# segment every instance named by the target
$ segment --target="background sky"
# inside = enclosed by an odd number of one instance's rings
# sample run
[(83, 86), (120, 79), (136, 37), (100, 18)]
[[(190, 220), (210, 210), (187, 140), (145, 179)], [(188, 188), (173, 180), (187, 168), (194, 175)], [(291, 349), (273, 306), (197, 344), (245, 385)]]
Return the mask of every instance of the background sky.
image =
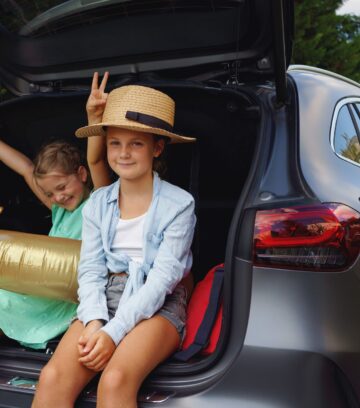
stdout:
[(346, 2), (345, 0), (343, 6), (339, 8), (338, 13), (340, 14), (353, 13), (359, 15), (360, 15), (360, 0), (347, 0)]

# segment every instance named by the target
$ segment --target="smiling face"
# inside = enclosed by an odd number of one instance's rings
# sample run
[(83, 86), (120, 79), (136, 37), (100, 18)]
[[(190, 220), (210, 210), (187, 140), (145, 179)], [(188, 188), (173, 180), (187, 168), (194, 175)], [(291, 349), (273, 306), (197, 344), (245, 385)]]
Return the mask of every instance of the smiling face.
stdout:
[(113, 171), (124, 180), (138, 181), (146, 178), (152, 175), (153, 158), (159, 157), (164, 148), (164, 140), (155, 140), (151, 134), (113, 127), (107, 128), (107, 155), (109, 164)]
[(52, 204), (55, 204), (69, 211), (75, 210), (88, 195), (88, 189), (86, 185), (87, 173), (86, 169), (82, 166), (80, 166), (77, 173), (71, 174), (66, 174), (60, 170), (55, 169), (41, 177), (36, 177), (36, 182), (42, 192), (50, 199)]

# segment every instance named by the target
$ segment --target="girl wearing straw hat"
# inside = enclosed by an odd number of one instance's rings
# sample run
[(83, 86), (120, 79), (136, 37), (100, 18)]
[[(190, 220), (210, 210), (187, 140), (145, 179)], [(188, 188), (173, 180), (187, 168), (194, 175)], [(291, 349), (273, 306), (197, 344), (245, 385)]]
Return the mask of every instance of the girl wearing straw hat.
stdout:
[(175, 103), (168, 95), (148, 87), (131, 85), (118, 88), (108, 94), (101, 123), (89, 125), (77, 130), (77, 137), (106, 136), (107, 159), (110, 167), (120, 178), (112, 185), (100, 188), (93, 193), (83, 209), (83, 230), (81, 256), (78, 270), (79, 294), (78, 320), (73, 323), (61, 341), (52, 358), (42, 372), (33, 404), (34, 408), (54, 406), (71, 407), (82, 389), (98, 372), (102, 371), (98, 387), (98, 407), (136, 407), (137, 392), (144, 378), (161, 362), (171, 355), (179, 346), (184, 335), (186, 291), (179, 282), (189, 273), (192, 264), (191, 245), (195, 226), (194, 199), (189, 193), (160, 179), (157, 173), (153, 171), (153, 163), (162, 153), (166, 143), (192, 143), (195, 139), (173, 133)]

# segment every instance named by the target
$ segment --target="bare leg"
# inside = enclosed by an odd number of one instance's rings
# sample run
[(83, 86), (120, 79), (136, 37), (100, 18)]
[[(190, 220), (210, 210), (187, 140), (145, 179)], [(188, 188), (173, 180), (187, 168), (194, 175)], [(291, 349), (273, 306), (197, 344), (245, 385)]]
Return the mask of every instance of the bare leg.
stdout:
[(78, 362), (79, 354), (77, 346), (79, 338), (84, 329), (83, 324), (79, 321), (75, 321), (70, 327), (63, 337), (50, 361), (42, 370), (33, 403), (31, 408), (47, 408), (51, 407), (62, 408), (72, 408), (77, 397), (85, 386), (96, 374), (94, 371), (88, 369)]
[(140, 322), (120, 343), (101, 376), (98, 388), (97, 408), (135, 408), (137, 405), (136, 401), (138, 391), (145, 377), (160, 363), (172, 354), (178, 347), (180, 342), (180, 338), (175, 327), (166, 319), (161, 316), (155, 316), (150, 319)]

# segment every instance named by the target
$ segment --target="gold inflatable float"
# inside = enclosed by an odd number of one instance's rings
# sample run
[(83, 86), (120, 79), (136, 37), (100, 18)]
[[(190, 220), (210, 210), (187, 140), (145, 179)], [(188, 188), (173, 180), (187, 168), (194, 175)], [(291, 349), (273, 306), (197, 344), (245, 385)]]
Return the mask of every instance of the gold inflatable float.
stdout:
[(81, 241), (70, 239), (49, 237), (45, 235), (40, 235), (10, 231), (0, 230), (0, 288), (14, 292), (56, 299), (68, 300), (73, 302), (77, 302), (77, 266), (79, 261)]
[[(71, 239), (50, 237), (45, 235), (40, 235), (4, 230), (0, 230), (0, 288), (14, 292), (62, 300), (66, 300), (77, 303), (77, 268), (80, 256), (81, 241)], [(193, 277), (191, 273), (180, 282), (186, 287), (189, 299), (193, 288)]]

